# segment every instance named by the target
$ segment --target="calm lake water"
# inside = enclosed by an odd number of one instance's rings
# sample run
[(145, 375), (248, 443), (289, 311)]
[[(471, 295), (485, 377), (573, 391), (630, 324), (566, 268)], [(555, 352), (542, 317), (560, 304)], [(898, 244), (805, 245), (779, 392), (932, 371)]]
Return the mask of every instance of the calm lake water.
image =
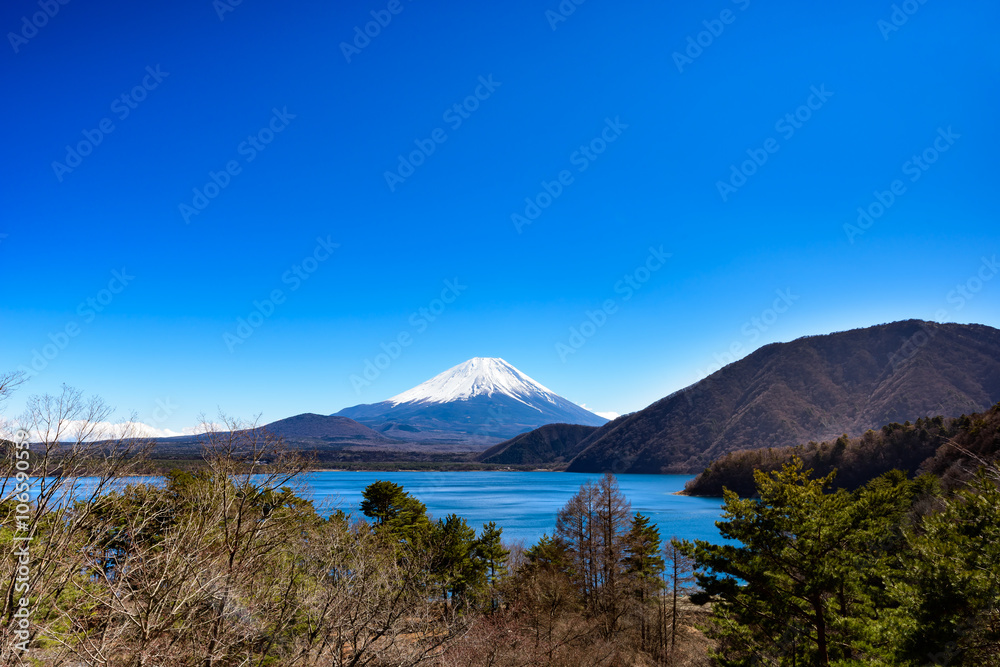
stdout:
[[(557, 513), (585, 481), (598, 479), (601, 475), (551, 472), (507, 472), (485, 471), (455, 472), (382, 472), (318, 471), (303, 476), (304, 488), (295, 491), (309, 497), (320, 511), (326, 514), (338, 508), (359, 517), (363, 489), (376, 480), (388, 480), (400, 485), (426, 505), (429, 513), (436, 519), (452, 513), (462, 516), (478, 533), (485, 522), (494, 521), (503, 529), (504, 539), (509, 542), (523, 540), (526, 546), (533, 545), (544, 533), (554, 533)], [(716, 543), (723, 542), (714, 524), (721, 514), (722, 500), (673, 495), (692, 477), (675, 475), (617, 475), (620, 489), (631, 503), (632, 510), (650, 517), (660, 530), (661, 538), (701, 539)], [(121, 480), (120, 484), (162, 484), (162, 477), (137, 477)], [(92, 488), (93, 479), (79, 478), (73, 496), (84, 497)]]
[[(495, 521), (502, 529), (507, 541), (524, 540), (526, 546), (533, 544), (545, 533), (552, 534), (555, 528), (556, 514), (585, 481), (598, 479), (600, 475), (551, 472), (379, 472), (323, 471), (308, 474), (308, 495), (318, 503), (330, 504), (360, 517), (361, 493), (367, 485), (378, 480), (388, 480), (400, 485), (426, 505), (430, 514), (436, 518), (452, 513), (462, 516), (478, 532), (486, 521)], [(695, 498), (675, 495), (691, 477), (674, 475), (617, 475), (622, 493), (632, 502), (632, 511), (647, 515), (658, 525), (662, 538), (702, 539), (718, 543), (722, 541), (714, 524), (721, 514), (722, 499)]]

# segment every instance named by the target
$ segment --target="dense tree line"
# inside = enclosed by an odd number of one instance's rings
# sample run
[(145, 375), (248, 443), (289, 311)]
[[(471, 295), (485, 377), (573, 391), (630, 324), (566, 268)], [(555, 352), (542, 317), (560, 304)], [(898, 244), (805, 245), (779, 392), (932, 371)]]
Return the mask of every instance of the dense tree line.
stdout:
[(836, 485), (852, 491), (874, 478), (891, 470), (900, 470), (912, 475), (929, 472), (941, 477), (946, 488), (960, 486), (972, 478), (980, 464), (1000, 460), (1000, 404), (985, 412), (953, 418), (918, 418), (916, 422), (892, 423), (853, 439), (845, 434), (834, 441), (820, 443), (812, 442), (796, 447), (743, 450), (728, 454), (714, 461), (698, 476), (687, 484), (686, 491), (691, 495), (721, 497), (725, 488), (747, 497), (755, 493), (754, 470), (779, 471), (795, 457), (822, 476), (837, 470)]
[(723, 520), (718, 525), (727, 545), (682, 542), (679, 549), (697, 562), (700, 591), (691, 598), (697, 603), (713, 603), (713, 619), (708, 632), (717, 641), (713, 656), (720, 665), (786, 664), (791, 665), (1000, 665), (1000, 467), (983, 468), (971, 482), (943, 496), (938, 479), (929, 475), (911, 480), (898, 470), (884, 474), (854, 491), (832, 490), (834, 473), (817, 479), (797, 458), (775, 473), (756, 472), (757, 497), (744, 499), (727, 490)]

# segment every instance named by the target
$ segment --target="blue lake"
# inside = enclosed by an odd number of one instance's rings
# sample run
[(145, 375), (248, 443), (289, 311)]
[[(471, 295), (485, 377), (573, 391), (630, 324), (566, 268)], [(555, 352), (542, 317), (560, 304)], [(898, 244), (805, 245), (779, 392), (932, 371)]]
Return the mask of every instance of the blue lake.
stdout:
[[(557, 513), (586, 481), (597, 480), (601, 475), (576, 473), (471, 471), (467, 472), (385, 472), (317, 471), (302, 476), (295, 485), (295, 492), (311, 499), (324, 516), (337, 508), (361, 518), (360, 505), (364, 489), (375, 480), (388, 480), (401, 485), (427, 506), (429, 514), (438, 519), (452, 512), (463, 517), (478, 533), (486, 522), (495, 520), (507, 542), (523, 541), (526, 547), (532, 545), (544, 534), (554, 532)], [(631, 503), (631, 510), (650, 517), (660, 530), (661, 538), (701, 539), (716, 543), (723, 542), (715, 525), (721, 514), (722, 500), (675, 495), (693, 477), (676, 475), (618, 475), (617, 479), (622, 492)], [(164, 481), (158, 477), (136, 477), (119, 480), (118, 485), (143, 483), (158, 485)], [(83, 498), (92, 488), (91, 478), (79, 478), (73, 496)]]
[[(478, 532), (486, 521), (494, 521), (500, 526), (507, 541), (523, 540), (528, 547), (545, 533), (553, 534), (557, 513), (585, 481), (598, 479), (601, 475), (549, 472), (379, 472), (321, 471), (306, 475), (306, 494), (318, 504), (339, 508), (360, 516), (359, 506), (364, 488), (376, 480), (388, 480), (400, 485), (426, 505), (430, 514), (437, 518), (453, 513), (463, 517)], [(717, 543), (723, 542), (714, 524), (720, 517), (722, 500), (673, 495), (692, 477), (673, 475), (617, 475), (620, 489), (631, 502), (633, 511), (649, 516), (658, 526), (662, 538), (702, 539)]]

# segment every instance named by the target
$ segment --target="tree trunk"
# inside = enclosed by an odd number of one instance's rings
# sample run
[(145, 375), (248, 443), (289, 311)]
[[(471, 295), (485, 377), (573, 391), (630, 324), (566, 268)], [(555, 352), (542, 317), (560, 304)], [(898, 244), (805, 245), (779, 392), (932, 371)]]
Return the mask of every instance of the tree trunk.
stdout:
[(825, 615), (823, 608), (822, 599), (815, 595), (812, 599), (812, 604), (815, 616), (815, 625), (817, 633), (817, 640), (818, 664), (822, 667), (827, 667), (829, 664), (829, 660), (826, 631)]

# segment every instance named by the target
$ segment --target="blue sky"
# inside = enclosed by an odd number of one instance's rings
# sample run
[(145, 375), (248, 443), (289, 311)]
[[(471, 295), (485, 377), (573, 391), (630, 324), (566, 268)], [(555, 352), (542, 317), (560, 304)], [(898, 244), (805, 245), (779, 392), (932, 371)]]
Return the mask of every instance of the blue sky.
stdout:
[(323, 413), (392, 396), (472, 356), (499, 356), (569, 399), (606, 413), (634, 411), (766, 343), (908, 318), (1000, 324), (990, 262), (997, 252), (997, 167), (1000, 52), (993, 34), (1000, 8), (989, 1), (882, 3), (709, 2), (455, 3), (415, 0), (344, 3), (183, 0), (52, 4), (14, 0), (0, 8), (5, 114), (0, 209), (0, 369), (29, 368), (31, 379), (4, 408), (16, 414), (28, 395), (56, 391), (63, 382), (95, 394), (157, 428), (179, 430), (219, 411), (269, 421), (305, 411)]

